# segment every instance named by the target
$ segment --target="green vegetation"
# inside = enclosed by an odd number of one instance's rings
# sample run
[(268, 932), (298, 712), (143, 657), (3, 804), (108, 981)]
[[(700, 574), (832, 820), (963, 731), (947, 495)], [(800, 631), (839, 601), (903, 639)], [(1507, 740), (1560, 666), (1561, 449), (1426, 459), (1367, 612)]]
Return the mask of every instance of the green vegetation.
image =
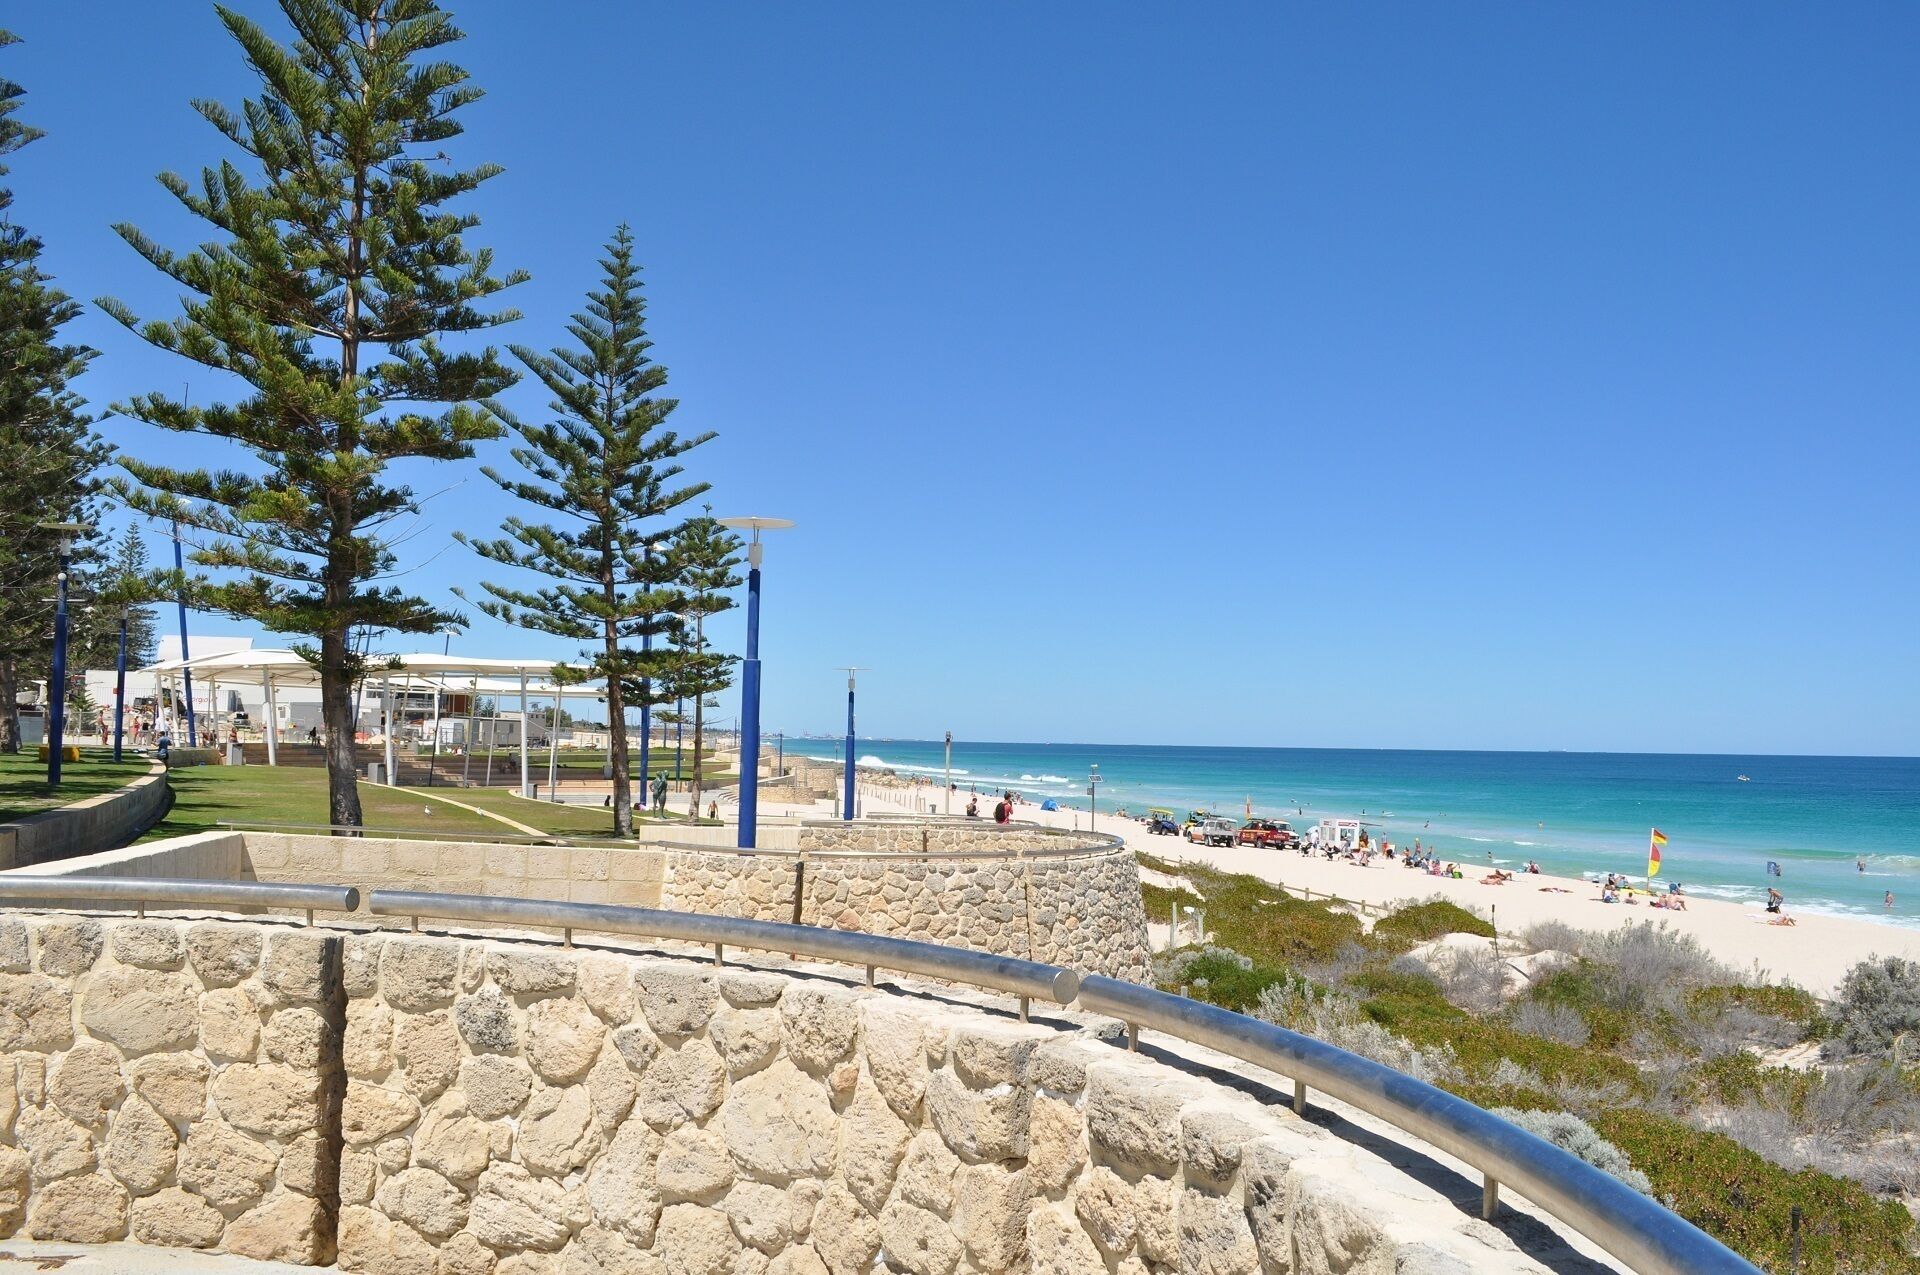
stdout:
[(1797, 1205), (1803, 1216), (1801, 1271), (1814, 1275), (1842, 1272), (1920, 1272), (1920, 1262), (1910, 1250), (1915, 1221), (1898, 1201), (1878, 1198), (1861, 1185), (1809, 1169), (1789, 1172), (1720, 1133), (1702, 1131), (1675, 1118), (1641, 1110), (1617, 1109), (1600, 1113), (1592, 1120), (1598, 1132), (1621, 1149), (1652, 1182), (1655, 1194), (1683, 1216), (1767, 1270), (1790, 1270), (1792, 1211)]
[[(1143, 866), (1188, 880), (1193, 889), (1142, 885), (1150, 916), (1164, 919), (1175, 906), (1204, 909), (1212, 946), (1187, 948), (1155, 959), (1155, 980), (1163, 987), (1294, 1028), (1417, 1076), (1489, 1109), (1498, 1107), (1650, 1193), (1766, 1269), (1787, 1269), (1792, 1208), (1803, 1211), (1803, 1271), (1811, 1275), (1920, 1275), (1920, 1227), (1892, 1195), (1920, 1191), (1920, 1171), (1906, 1139), (1920, 1123), (1920, 1069), (1897, 1074), (1884, 1064), (1889, 1040), (1916, 1013), (1920, 967), (1869, 962), (1856, 971), (1838, 1005), (1827, 1014), (1804, 988), (1750, 983), (1712, 959), (1690, 936), (1648, 923), (1596, 936), (1558, 926), (1500, 937), (1486, 920), (1438, 899), (1403, 906), (1367, 927), (1338, 904), (1297, 899), (1261, 879), (1140, 856)], [(1866, 1061), (1804, 1070), (1768, 1062), (1767, 1051), (1826, 1038), (1827, 1053)], [(1566, 952), (1564, 962), (1516, 988), (1504, 956), (1547, 950)], [(1496, 940), (1410, 954), (1416, 946), (1450, 933)]]
[[(318, 768), (209, 766), (178, 769), (169, 775), (175, 801), (164, 819), (140, 839), (144, 841), (216, 830), (222, 823), (319, 825), (327, 822), (327, 774)], [(403, 832), (415, 837), (525, 836), (501, 821), (434, 799), (435, 795), (489, 811), (554, 835), (612, 837), (612, 813), (607, 808), (529, 801), (503, 789), (416, 789), (361, 783), (358, 790), (367, 828)], [(640, 832), (668, 835), (684, 818), (644, 819)]]
[(64, 763), (60, 789), (49, 791), (45, 785), (46, 763), (38, 758), (36, 750), (0, 754), (0, 821), (11, 820), (115, 790), (148, 772), (149, 765), (143, 758), (113, 763), (110, 750), (81, 749), (81, 761)]

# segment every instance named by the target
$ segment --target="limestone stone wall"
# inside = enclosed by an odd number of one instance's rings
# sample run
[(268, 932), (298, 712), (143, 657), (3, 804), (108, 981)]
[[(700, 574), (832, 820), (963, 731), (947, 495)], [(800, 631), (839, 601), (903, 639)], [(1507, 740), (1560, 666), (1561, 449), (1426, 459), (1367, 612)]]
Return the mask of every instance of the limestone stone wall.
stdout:
[(850, 1275), (875, 1271), (1265, 1275), (1341, 1271), (1436, 1275), (1540, 1270), (1493, 1228), (1465, 1221), (1456, 1201), (1384, 1161), (1357, 1166), (1355, 1148), (1269, 1102), (1125, 1051), (1074, 1024), (1024, 1024), (967, 1003), (861, 987), (806, 969), (715, 968), (692, 960), (475, 939), (307, 930), (268, 924), (43, 918), (0, 927), (0, 1232), (85, 1243), (121, 1238), (393, 1275)]
[(0, 1237), (21, 1231), (36, 1239), (89, 1242), (125, 1239), (172, 1247), (208, 1248), (296, 1263), (324, 1262), (333, 1256), (339, 1099), (344, 1086), (337, 1045), (344, 1022), (339, 935), (269, 924), (44, 918), (0, 918)]
[(683, 850), (669, 852), (661, 905), (671, 909), (779, 921), (796, 921), (794, 899), (800, 894), (798, 922), (959, 945), (1143, 982), (1148, 972), (1147, 932), (1135, 858), (1122, 846), (1084, 854), (1025, 857), (869, 857), (828, 854), (816, 857), (722, 854)]
[[(860, 845), (857, 853), (832, 847), (798, 853), (761, 854), (683, 846), (582, 847), (417, 841), (248, 832), (210, 833), (149, 843), (51, 865), (36, 872), (202, 878), (354, 885), (363, 891), (395, 889), (608, 903), (793, 922), (796, 885), (801, 885), (800, 922), (947, 943), (1137, 980), (1147, 974), (1146, 926), (1135, 859), (1108, 838), (1045, 834), (936, 825), (926, 828), (930, 854), (918, 856), (922, 825), (855, 822), (843, 834)], [(1050, 850), (1081, 845), (1085, 853), (1029, 854), (1034, 845)], [(866, 853), (883, 844), (904, 847), (893, 855)], [(843, 829), (825, 829), (836, 843)]]

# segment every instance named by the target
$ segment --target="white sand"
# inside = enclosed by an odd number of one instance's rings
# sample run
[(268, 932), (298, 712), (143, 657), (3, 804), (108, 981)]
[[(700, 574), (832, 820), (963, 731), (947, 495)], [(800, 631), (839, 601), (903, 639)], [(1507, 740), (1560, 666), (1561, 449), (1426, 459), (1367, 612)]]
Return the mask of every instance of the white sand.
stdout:
[[(1689, 897), (1687, 911), (1675, 912), (1639, 905), (1601, 903), (1597, 886), (1582, 880), (1522, 873), (1500, 887), (1480, 884), (1489, 866), (1462, 861), (1463, 881), (1433, 876), (1376, 858), (1370, 867), (1300, 855), (1297, 851), (1194, 845), (1179, 837), (1150, 835), (1138, 820), (1101, 813), (1097, 830), (1123, 838), (1132, 848), (1166, 860), (1198, 862), (1229, 871), (1252, 874), (1298, 892), (1387, 906), (1437, 895), (1491, 917), (1502, 934), (1516, 932), (1543, 921), (1556, 920), (1590, 931), (1651, 920), (1693, 934), (1721, 961), (1743, 972), (1758, 967), (1771, 979), (1796, 983), (1817, 995), (1831, 996), (1851, 966), (1874, 955), (1899, 955), (1920, 961), (1920, 930), (1867, 920), (1797, 911), (1789, 891), (1786, 910), (1796, 923), (1793, 927), (1768, 925), (1761, 905)], [(889, 799), (884, 790), (865, 789), (868, 809), (915, 809), (915, 799), (939, 801), (939, 785), (933, 783)], [(1061, 827), (1086, 827), (1085, 811), (1042, 811), (1035, 805), (1021, 805), (1016, 818)], [(954, 813), (964, 810), (965, 790), (955, 795)], [(991, 798), (982, 796), (982, 815), (991, 811)], [(1166, 917), (1154, 918), (1164, 935)]]

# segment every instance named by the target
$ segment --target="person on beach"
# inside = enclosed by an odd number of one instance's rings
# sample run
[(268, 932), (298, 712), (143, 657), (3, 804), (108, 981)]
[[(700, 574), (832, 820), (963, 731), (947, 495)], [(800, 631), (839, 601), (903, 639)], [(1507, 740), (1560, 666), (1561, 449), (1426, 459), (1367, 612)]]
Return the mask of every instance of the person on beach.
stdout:
[(995, 806), (993, 812), (993, 820), (998, 825), (1005, 825), (1009, 823), (1010, 817), (1010, 808), (1008, 800), (1003, 797)]
[(979, 816), (979, 805), (977, 796), (971, 796), (965, 809), (965, 814), (968, 819), (977, 819)]
[(1771, 914), (1780, 914), (1783, 908), (1784, 898), (1783, 894), (1775, 888), (1768, 887), (1767, 894), (1766, 911)]
[(1890, 890), (1885, 892), (1883, 904), (1884, 909), (1890, 911), (1894, 908), (1894, 892)]

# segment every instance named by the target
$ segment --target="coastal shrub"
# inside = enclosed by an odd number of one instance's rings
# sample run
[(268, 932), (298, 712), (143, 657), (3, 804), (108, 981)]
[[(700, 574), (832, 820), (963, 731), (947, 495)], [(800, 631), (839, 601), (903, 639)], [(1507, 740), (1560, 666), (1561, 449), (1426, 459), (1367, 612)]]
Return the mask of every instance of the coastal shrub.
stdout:
[(1528, 999), (1518, 1002), (1509, 1018), (1515, 1030), (1573, 1047), (1585, 1046), (1589, 1041), (1592, 1033), (1586, 1018), (1578, 1009), (1570, 1005)]
[(1898, 1201), (1878, 1199), (1863, 1186), (1813, 1169), (1786, 1170), (1722, 1133), (1701, 1131), (1671, 1117), (1621, 1106), (1594, 1113), (1590, 1121), (1600, 1135), (1617, 1146), (1651, 1182), (1654, 1194), (1680, 1214), (1764, 1269), (1789, 1270), (1791, 1210), (1798, 1205), (1803, 1215), (1801, 1271), (1809, 1275), (1847, 1275), (1870, 1272), (1920, 1275), (1920, 1259), (1912, 1254), (1916, 1221)]
[(1548, 1110), (1522, 1110), (1509, 1107), (1494, 1108), (1494, 1114), (1570, 1153), (1616, 1178), (1641, 1194), (1651, 1194), (1652, 1186), (1646, 1175), (1634, 1167), (1626, 1153), (1600, 1135), (1590, 1124), (1569, 1112)]
[(1436, 897), (1399, 907), (1376, 922), (1370, 936), (1371, 945), (1385, 953), (1401, 953), (1423, 942), (1451, 933), (1465, 933), (1491, 938), (1495, 936), (1495, 929), (1488, 920), (1444, 898)]
[(1459, 1079), (1451, 1049), (1444, 1045), (1418, 1046), (1379, 1025), (1362, 1013), (1353, 999), (1302, 982), (1271, 987), (1263, 993), (1253, 1012), (1254, 1016), (1367, 1058), (1430, 1084), (1447, 1085)]
[(1594, 937), (1590, 932), (1580, 930), (1567, 923), (1555, 919), (1531, 925), (1519, 935), (1519, 941), (1529, 952), (1562, 951), (1579, 956), (1585, 949), (1585, 945)]
[(1228, 873), (1200, 864), (1173, 864), (1146, 854), (1137, 854), (1138, 862), (1152, 870), (1183, 876), (1194, 889), (1174, 890), (1142, 883), (1142, 898), (1151, 919), (1167, 918), (1170, 908), (1184, 906), (1204, 907), (1211, 939), (1253, 958), (1257, 965), (1272, 968), (1311, 966), (1336, 960), (1342, 949), (1361, 942), (1365, 933), (1360, 918), (1323, 902), (1295, 898), (1276, 885), (1247, 874)]
[(1204, 948), (1188, 948), (1154, 959), (1154, 980), (1161, 988), (1239, 1012), (1251, 1010), (1270, 987), (1295, 981), (1290, 972), (1257, 965), (1252, 959), (1231, 949), (1210, 945)]
[(1874, 957), (1855, 965), (1846, 975), (1831, 1013), (1832, 1032), (1825, 1049), (1830, 1058), (1862, 1055), (1890, 1056), (1895, 1037), (1912, 1033), (1908, 1043), (1910, 1054), (1920, 1054), (1920, 963), (1900, 957)]
[(1599, 935), (1585, 947), (1592, 967), (1605, 973), (1601, 991), (1603, 1002), (1613, 1008), (1644, 1012), (1650, 1007), (1669, 1008), (1682, 1003), (1690, 993), (1702, 987), (1736, 982), (1733, 972), (1706, 951), (1694, 935), (1672, 929), (1667, 923), (1639, 922)]
[(1736, 983), (1711, 985), (1694, 990), (1687, 998), (1689, 1007), (1696, 1009), (1713, 1009), (1736, 1005), (1804, 1027), (1812, 1025), (1821, 1015), (1819, 1002), (1809, 991), (1790, 983)]
[(1877, 1192), (1920, 1192), (1920, 1162), (1909, 1137), (1920, 1124), (1920, 1092), (1910, 1080), (1873, 1061), (1825, 1071), (1793, 1072), (1763, 1067), (1747, 1086), (1728, 1095), (1730, 1105), (1706, 1121), (1772, 1162), (1790, 1170), (1809, 1168), (1857, 1181)]
[(1575, 1086), (1611, 1093), (1634, 1094), (1639, 1092), (1638, 1070), (1630, 1061), (1596, 1050), (1577, 1048), (1518, 1031), (1499, 1017), (1470, 1015), (1448, 1003), (1438, 986), (1430, 979), (1381, 967), (1358, 975), (1352, 984), (1366, 997), (1360, 1003), (1361, 1012), (1383, 1027), (1422, 1047), (1447, 1046), (1453, 1053), (1465, 1078), (1485, 1083), (1505, 1059), (1552, 1084)]

